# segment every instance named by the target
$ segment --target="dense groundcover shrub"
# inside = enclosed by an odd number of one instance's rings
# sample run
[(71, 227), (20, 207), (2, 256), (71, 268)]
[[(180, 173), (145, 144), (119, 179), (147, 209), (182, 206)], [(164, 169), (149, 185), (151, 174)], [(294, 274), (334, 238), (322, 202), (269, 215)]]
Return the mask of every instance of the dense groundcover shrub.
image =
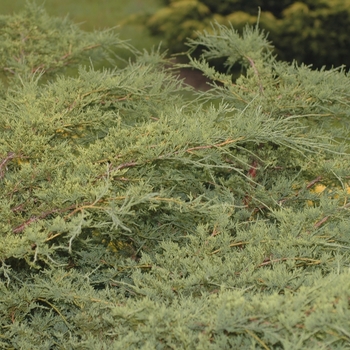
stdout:
[[(1, 280), (0, 285), (0, 348), (8, 349), (344, 349), (350, 342), (350, 281), (349, 266), (350, 228), (348, 183), (350, 163), (346, 143), (349, 114), (349, 76), (341, 69), (316, 71), (306, 66), (277, 62), (270, 53), (270, 45), (258, 28), (247, 27), (242, 36), (233, 30), (219, 25), (188, 43), (192, 51), (199, 45), (207, 48), (200, 60), (191, 59), (189, 65), (204, 72), (213, 82), (210, 90), (190, 100), (184, 97), (184, 86), (174, 76), (158, 52), (137, 54), (125, 68), (97, 71), (92, 66), (82, 67), (74, 76), (64, 75), (64, 59), (75, 50), (76, 57), (87, 55), (90, 49), (105, 57), (108, 45), (126, 47), (109, 32), (86, 34), (67, 21), (49, 20), (43, 9), (32, 6), (20, 15), (0, 18), (2, 42), (0, 61), (5, 74), (0, 103), (0, 235)], [(243, 74), (234, 82), (229, 74), (218, 74), (205, 60), (224, 57), (228, 66), (239, 63)]]
[(306, 0), (302, 1), (286, 0), (202, 0), (165, 0), (165, 6), (147, 19), (146, 23), (151, 32), (155, 35), (160, 35), (172, 52), (180, 52), (185, 49), (184, 42), (187, 37), (196, 38), (198, 31), (211, 30), (211, 22), (216, 21), (223, 25), (231, 25), (240, 32), (247, 23), (256, 24), (258, 17), (258, 9), (261, 8), (260, 27), (267, 31), (276, 48), (279, 59), (290, 61), (296, 60), (300, 63), (312, 64), (316, 67), (350, 65), (349, 52), (350, 39), (348, 34), (350, 30), (350, 0)]

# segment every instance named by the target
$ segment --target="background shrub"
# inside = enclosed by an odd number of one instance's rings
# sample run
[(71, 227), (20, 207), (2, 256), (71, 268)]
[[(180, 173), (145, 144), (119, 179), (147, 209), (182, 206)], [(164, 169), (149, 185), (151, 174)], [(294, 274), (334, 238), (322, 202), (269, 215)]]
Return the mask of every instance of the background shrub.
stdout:
[(210, 23), (216, 21), (221, 24), (230, 25), (241, 31), (246, 23), (254, 24), (257, 22), (258, 8), (261, 7), (260, 27), (269, 33), (269, 38), (274, 43), (279, 59), (290, 61), (295, 59), (300, 63), (313, 64), (315, 67), (349, 65), (349, 49), (350, 40), (347, 34), (350, 29), (350, 4), (349, 0), (342, 1), (338, 0), (312, 0), (299, 2), (287, 0), (283, 1), (263, 1), (259, 0), (243, 1), (238, 0), (230, 1), (190, 0), (173, 0), (164, 2), (166, 6), (150, 17), (147, 24), (153, 34), (164, 38), (171, 52), (179, 52), (185, 50), (184, 41), (185, 37), (196, 38), (196, 31), (211, 30)]

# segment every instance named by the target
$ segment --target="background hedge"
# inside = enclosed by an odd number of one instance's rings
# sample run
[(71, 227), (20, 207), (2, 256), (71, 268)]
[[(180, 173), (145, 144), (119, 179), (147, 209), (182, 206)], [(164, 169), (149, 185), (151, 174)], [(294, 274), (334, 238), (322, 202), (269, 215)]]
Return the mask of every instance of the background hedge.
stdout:
[(289, 61), (296, 60), (300, 63), (313, 64), (314, 67), (330, 66), (339, 66), (343, 64), (350, 66), (349, 55), (350, 38), (348, 34), (350, 30), (350, 0), (319, 0), (297, 1), (289, 0), (279, 1), (243, 0), (221, 1), (205, 0), (173, 0), (164, 2), (165, 7), (159, 10), (147, 20), (147, 25), (153, 34), (165, 39), (165, 43), (171, 52), (180, 52), (185, 50), (184, 42), (187, 37), (196, 38), (196, 31), (210, 30), (210, 23), (216, 21), (221, 24), (230, 25), (241, 31), (246, 23), (255, 24), (258, 20), (258, 8), (262, 9), (259, 23), (260, 27), (269, 33), (269, 39), (274, 43), (279, 59)]

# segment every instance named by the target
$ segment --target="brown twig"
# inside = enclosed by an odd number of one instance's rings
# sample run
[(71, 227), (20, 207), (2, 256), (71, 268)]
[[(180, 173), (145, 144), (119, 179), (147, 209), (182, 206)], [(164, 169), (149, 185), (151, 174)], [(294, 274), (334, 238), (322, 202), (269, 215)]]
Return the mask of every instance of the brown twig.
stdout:
[(32, 217), (20, 225), (15, 228), (13, 228), (12, 232), (15, 234), (17, 234), (23, 231), (30, 223), (35, 222), (40, 219), (38, 218), (40, 217), (36, 217), (34, 216)]
[[(307, 189), (311, 188), (314, 184), (320, 181), (321, 181), (322, 177), (320, 176), (317, 177), (317, 178), (309, 182), (306, 187)], [(299, 195), (300, 190), (298, 193)]]
[[(251, 243), (247, 241), (240, 241), (242, 242), (238, 242), (232, 243), (228, 246), (230, 247), (234, 247), (241, 246)], [(222, 249), (220, 248), (210, 253), (210, 255), (215, 254), (221, 251)]]
[[(229, 144), (238, 142), (239, 141), (245, 138), (241, 137), (233, 140), (229, 139), (223, 142), (212, 145), (198, 146), (189, 148), (184, 151), (186, 153), (190, 153), (193, 151), (198, 150), (215, 148), (222, 147)], [(115, 167), (112, 167), (110, 165), (108, 171), (115, 171), (140, 165), (140, 163), (134, 161), (130, 161), (119, 165)], [(163, 159), (167, 157), (167, 156), (179, 154), (181, 152), (180, 150), (175, 152), (162, 155), (156, 158), (157, 159)], [(106, 161), (107, 163), (108, 159), (104, 159), (106, 160), (98, 161), (98, 163), (100, 163)], [(97, 178), (100, 178), (106, 175), (106, 173), (102, 175)], [(156, 145), (152, 146), (150, 147), (155, 147)]]
[(0, 179), (2, 179), (4, 177), (6, 165), (9, 161), (16, 157), (16, 154), (13, 152), (8, 152), (7, 156), (3, 159), (1, 159), (0, 166)]
[(254, 62), (250, 57), (246, 56), (245, 57), (249, 62), (254, 71), (254, 72), (258, 79), (259, 83), (259, 90), (261, 95), (265, 94), (264, 93), (264, 90), (262, 85), (259, 73), (256, 67)]
[(61, 209), (55, 209), (42, 213), (41, 214), (37, 216), (33, 216), (26, 221), (24, 222), (20, 225), (12, 229), (12, 232), (16, 234), (20, 233), (30, 224), (46, 217), (54, 213), (61, 213), (72, 209), (76, 209), (77, 205), (72, 205), (68, 207)]
[[(232, 140), (229, 139), (223, 142), (216, 144), (212, 145), (200, 146), (193, 147), (186, 150), (185, 152), (191, 153), (192, 151), (197, 150), (215, 148), (221, 147), (232, 143), (235, 143), (243, 139), (244, 139), (244, 137), (240, 137), (240, 138)], [(180, 152), (181, 151), (176, 151), (175, 154)]]
[(319, 227), (324, 223), (331, 217), (329, 216), (327, 216), (323, 218), (316, 223), (314, 225), (315, 228), (318, 228)]
[(124, 163), (117, 166), (118, 167), (111, 168), (112, 171), (115, 171), (120, 170), (126, 168), (137, 166), (139, 163), (132, 161), (130, 162)]
[(275, 262), (279, 262), (291, 260), (302, 261), (310, 262), (313, 265), (317, 265), (321, 263), (321, 260), (317, 260), (309, 258), (303, 258), (296, 257), (292, 258), (286, 258), (274, 259), (265, 261), (262, 263), (256, 266), (256, 267), (260, 267), (265, 266), (271, 264)]

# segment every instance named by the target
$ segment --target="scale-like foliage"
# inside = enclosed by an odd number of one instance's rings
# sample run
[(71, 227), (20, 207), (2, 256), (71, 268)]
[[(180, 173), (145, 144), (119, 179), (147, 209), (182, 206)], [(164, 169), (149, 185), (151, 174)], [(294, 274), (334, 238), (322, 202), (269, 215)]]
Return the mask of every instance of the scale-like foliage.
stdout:
[[(349, 77), (343, 70), (313, 71), (309, 67), (277, 62), (269, 53), (270, 45), (258, 29), (247, 28), (242, 37), (231, 28), (215, 25), (211, 33), (204, 33), (188, 43), (193, 51), (199, 44), (207, 49), (199, 60), (191, 58), (190, 65), (212, 79), (211, 89), (189, 100), (183, 94), (185, 88), (167, 67), (164, 57), (157, 52), (140, 54), (126, 68), (100, 71), (82, 66), (76, 76), (53, 75), (49, 82), (43, 81), (41, 72), (16, 71), (3, 90), (0, 105), (0, 237), (0, 297), (1, 347), (25, 349), (167, 349), (171, 348), (206, 349), (323, 349), (344, 348), (349, 342), (349, 274), (350, 224), (348, 197), (349, 158), (346, 145), (349, 95)], [(228, 70), (226, 74), (216, 72), (207, 62), (207, 58), (225, 58)], [(242, 76), (234, 82), (229, 69), (234, 63), (242, 66)], [(22, 15), (22, 22), (45, 15), (40, 8), (35, 16)]]
[(77, 65), (83, 60), (87, 61), (90, 58), (96, 62), (98, 60), (111, 60), (111, 52), (117, 48), (132, 49), (127, 43), (120, 40), (113, 30), (100, 31), (91, 33), (82, 31), (76, 24), (70, 22), (68, 18), (63, 19), (50, 17), (43, 9), (32, 3), (28, 3), (23, 13), (14, 15), (0, 16), (0, 34), (1, 38), (0, 47), (0, 65), (2, 69), (2, 73), (9, 75), (18, 74), (32, 74), (36, 72), (54, 73), (68, 66)]

